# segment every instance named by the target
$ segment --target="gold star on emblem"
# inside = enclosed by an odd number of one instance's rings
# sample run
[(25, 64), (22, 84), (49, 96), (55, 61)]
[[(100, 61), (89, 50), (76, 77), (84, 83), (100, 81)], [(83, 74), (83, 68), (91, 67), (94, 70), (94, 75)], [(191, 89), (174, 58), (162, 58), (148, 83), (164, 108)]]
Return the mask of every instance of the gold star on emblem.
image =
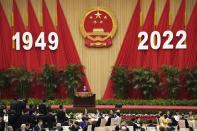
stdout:
[(105, 16), (104, 19), (107, 19), (107, 16)]
[(95, 24), (98, 22), (96, 20), (92, 22)]
[(100, 22), (101, 23), (103, 23), (102, 19)]
[(95, 18), (101, 18), (101, 15), (98, 10), (96, 14), (93, 14), (97, 17)]
[(91, 16), (88, 18), (92, 19), (94, 17)]

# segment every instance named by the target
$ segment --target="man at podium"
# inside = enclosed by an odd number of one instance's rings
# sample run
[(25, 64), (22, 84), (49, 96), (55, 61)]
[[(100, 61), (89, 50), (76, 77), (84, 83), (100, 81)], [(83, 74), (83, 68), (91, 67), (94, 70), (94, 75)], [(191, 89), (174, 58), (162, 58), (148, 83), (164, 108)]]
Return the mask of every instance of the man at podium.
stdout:
[(82, 91), (83, 92), (88, 92), (88, 90), (84, 84)]

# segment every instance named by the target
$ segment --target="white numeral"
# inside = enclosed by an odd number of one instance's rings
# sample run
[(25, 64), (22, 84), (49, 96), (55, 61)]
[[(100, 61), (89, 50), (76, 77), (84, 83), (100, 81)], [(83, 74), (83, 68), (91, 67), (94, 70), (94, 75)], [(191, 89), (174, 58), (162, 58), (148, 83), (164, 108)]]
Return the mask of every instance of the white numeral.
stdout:
[[(56, 33), (55, 32), (51, 32), (48, 36), (48, 39), (49, 43), (54, 45), (55, 46), (49, 45), (50, 50), (56, 50), (58, 47), (58, 37)], [(52, 40), (52, 36), (54, 36), (54, 40)]]
[(166, 31), (163, 33), (163, 37), (168, 37), (168, 39), (164, 42), (163, 47), (163, 49), (173, 49), (173, 45), (169, 43), (171, 42), (173, 38), (173, 34), (172, 31)]
[(176, 49), (186, 49), (187, 47), (186, 43), (185, 45), (184, 42), (186, 39), (187, 34), (186, 33), (184, 30), (181, 30), (177, 32), (176, 35), (178, 37), (180, 37), (182, 34), (182, 37), (178, 42), (176, 46)]
[(143, 41), (142, 39), (141, 42), (139, 43), (138, 50), (148, 50), (148, 45), (143, 45), (147, 42), (148, 38), (148, 34), (145, 32), (141, 32), (138, 34), (138, 38), (142, 38), (143, 35), (144, 37)]
[(23, 45), (23, 48), (26, 50), (30, 50), (32, 47), (33, 41), (32, 36), (30, 32), (25, 32), (23, 35), (22, 39), (23, 39), (24, 44), (25, 44), (27, 45)]
[(40, 47), (42, 49), (40, 50), (45, 50), (46, 44), (44, 41), (44, 32), (41, 32), (37, 39), (35, 43), (35, 47)]
[(13, 41), (17, 40), (16, 41), (16, 50), (20, 50), (20, 32), (16, 32), (16, 33), (12, 38)]
[[(151, 34), (150, 42), (152, 49), (156, 50), (160, 48), (161, 42), (161, 37), (159, 32), (157, 31), (153, 31)], [(155, 38), (156, 36), (156, 40), (157, 40), (155, 45)]]

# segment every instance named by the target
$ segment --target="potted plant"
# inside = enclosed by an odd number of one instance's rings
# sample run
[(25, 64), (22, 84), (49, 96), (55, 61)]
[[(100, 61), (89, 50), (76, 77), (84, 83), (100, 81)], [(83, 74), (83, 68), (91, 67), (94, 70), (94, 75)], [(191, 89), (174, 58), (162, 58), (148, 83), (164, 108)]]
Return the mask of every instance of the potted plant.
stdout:
[(59, 86), (60, 82), (59, 75), (60, 77), (57, 67), (57, 65), (51, 65), (45, 64), (44, 68), (40, 69), (43, 71), (39, 74), (38, 75), (37, 79), (39, 84), (43, 86), (45, 91), (45, 95), (47, 99), (53, 99), (54, 95), (54, 89), (55, 89)]
[(195, 67), (190, 71), (192, 72), (188, 71), (186, 74), (186, 80), (185, 85), (189, 88), (187, 88), (189, 92), (192, 92), (195, 99), (197, 99), (197, 66)]
[(142, 68), (144, 67), (137, 69), (135, 69), (133, 70), (134, 74), (135, 75), (133, 80), (134, 88), (135, 89), (142, 89), (142, 93), (144, 98), (149, 100), (153, 98), (152, 94), (154, 90), (159, 90), (160, 88), (159, 89), (160, 81), (160, 76), (156, 70), (154, 70), (147, 68)]
[(127, 94), (132, 84), (132, 79), (133, 73), (132, 75), (132, 70), (128, 69), (128, 67), (123, 65), (117, 65), (119, 66), (114, 66), (113, 69), (112, 74), (110, 79), (113, 81), (113, 85), (112, 86), (114, 90), (115, 94), (115, 95), (118, 99), (122, 99), (127, 96)]
[(79, 64), (71, 64), (67, 65), (67, 67), (61, 70), (60, 71), (60, 79), (61, 83), (63, 83), (65, 85), (67, 94), (69, 94), (69, 96), (73, 98), (78, 88), (80, 88), (83, 84), (82, 80), (83, 80), (84, 73), (81, 70), (82, 67), (83, 69), (83, 66)]
[(12, 85), (14, 82), (14, 90), (18, 96), (20, 96), (24, 98), (27, 96), (27, 92), (28, 90), (31, 86), (33, 81), (34, 81), (35, 73), (34, 71), (28, 71), (25, 67), (17, 68), (11, 67), (13, 68), (9, 68), (9, 69), (11, 80)]
[(9, 72), (6, 68), (5, 70), (1, 69), (0, 72), (0, 99), (2, 95), (2, 89), (7, 87), (11, 86), (11, 78), (9, 74)]
[(166, 82), (164, 82), (168, 90), (168, 98), (171, 99), (176, 99), (177, 97), (177, 92), (180, 88), (181, 86), (180, 81), (180, 77), (182, 74), (182, 73), (181, 69), (171, 66), (169, 66), (163, 65), (161, 69), (161, 74), (162, 72), (164, 79), (165, 77)]

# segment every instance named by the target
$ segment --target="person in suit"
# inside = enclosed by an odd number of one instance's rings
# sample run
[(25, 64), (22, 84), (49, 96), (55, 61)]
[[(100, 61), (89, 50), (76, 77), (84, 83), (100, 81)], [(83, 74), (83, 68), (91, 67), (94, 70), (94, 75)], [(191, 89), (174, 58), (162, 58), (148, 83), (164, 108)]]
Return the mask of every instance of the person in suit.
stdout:
[(26, 105), (25, 101), (21, 98), (19, 98), (17, 102), (17, 107), (16, 112), (18, 116), (21, 116), (22, 112), (22, 111), (26, 109)]
[(73, 131), (79, 131), (77, 130), (81, 129), (79, 125), (79, 122), (77, 121), (74, 122), (74, 127), (75, 127)]
[(55, 123), (55, 119), (52, 113), (52, 110), (49, 110), (49, 112), (46, 116), (46, 117), (48, 128), (53, 128), (53, 123)]
[(83, 92), (88, 92), (88, 90), (84, 84), (82, 91)]
[(74, 131), (75, 127), (73, 123), (73, 120), (69, 120), (69, 130)]
[(17, 99), (16, 96), (10, 105), (10, 110), (12, 110), (16, 111), (17, 107)]
[(63, 106), (61, 105), (60, 104), (59, 109), (56, 114), (57, 114), (57, 119), (58, 123), (62, 123), (61, 124), (65, 121), (65, 112), (63, 110)]
[(137, 129), (135, 128), (139, 128), (138, 127), (135, 122), (136, 119), (134, 118), (132, 118), (130, 124), (129, 122), (128, 126), (133, 126), (134, 131)]
[(0, 115), (0, 131), (4, 131), (5, 129), (5, 123), (3, 119), (3, 115)]
[(46, 115), (47, 113), (47, 109), (46, 100), (44, 99), (42, 104), (39, 105), (39, 110), (40, 114)]
[(101, 112), (99, 115), (99, 118), (97, 122), (96, 123), (96, 127), (99, 127), (101, 123), (101, 119), (104, 119), (103, 114)]
[(34, 127), (34, 131), (40, 131), (42, 129), (43, 121), (41, 120), (39, 120), (37, 125)]
[(106, 123), (106, 126), (110, 126), (111, 124), (111, 118), (114, 118), (114, 115), (112, 110), (110, 110), (109, 117)]
[(168, 119), (166, 118), (171, 119), (171, 115), (169, 110), (168, 110), (165, 116), (165, 119)]
[(30, 119), (29, 111), (26, 109), (23, 111), (23, 113), (21, 117), (21, 122), (24, 123), (30, 123), (31, 122)]

